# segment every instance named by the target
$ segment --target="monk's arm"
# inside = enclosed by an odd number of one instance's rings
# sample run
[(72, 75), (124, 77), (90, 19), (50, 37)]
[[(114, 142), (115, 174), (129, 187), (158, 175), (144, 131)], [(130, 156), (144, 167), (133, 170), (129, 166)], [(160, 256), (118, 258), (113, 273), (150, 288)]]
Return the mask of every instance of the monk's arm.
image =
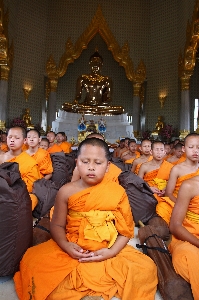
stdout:
[(165, 196), (169, 197), (173, 202), (176, 202), (176, 198), (173, 194), (177, 180), (178, 176), (178, 166), (176, 169), (175, 165), (171, 170), (168, 182), (166, 187)]
[(52, 173), (50, 174), (48, 174), (43, 177), (47, 180), (48, 180), (52, 177)]
[(186, 241), (194, 245), (199, 248), (199, 239), (197, 238), (185, 228), (182, 224), (187, 212), (189, 204), (191, 200), (195, 195), (194, 194), (194, 187), (190, 180), (183, 182), (180, 188), (178, 195), (172, 214), (170, 222), (170, 230), (173, 235), (177, 238), (183, 241)]
[(138, 162), (137, 160), (139, 159), (135, 159), (133, 162), (132, 169), (131, 167), (131, 172), (135, 173), (134, 172), (137, 166)]
[(61, 188), (57, 194), (55, 202), (54, 210), (51, 222), (50, 223), (50, 229), (51, 235), (53, 239), (64, 252), (68, 253), (71, 257), (75, 259), (79, 259), (83, 257), (87, 257), (89, 253), (82, 253), (84, 252), (82, 248), (77, 245), (77, 244), (69, 242), (66, 237), (66, 222), (68, 207), (67, 209), (68, 201), (68, 193), (71, 183), (65, 185)]
[(139, 177), (143, 179), (146, 172), (146, 168), (145, 165), (146, 167), (145, 163), (143, 163), (140, 168), (138, 174)]

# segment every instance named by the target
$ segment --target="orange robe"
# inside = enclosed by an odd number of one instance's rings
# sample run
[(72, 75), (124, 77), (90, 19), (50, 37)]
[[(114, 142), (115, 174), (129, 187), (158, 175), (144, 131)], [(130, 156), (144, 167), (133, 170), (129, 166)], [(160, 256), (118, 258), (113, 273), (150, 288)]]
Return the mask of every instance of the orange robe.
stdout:
[(22, 151), (25, 151), (29, 149), (29, 146), (27, 144), (23, 144), (22, 149)]
[(7, 145), (8, 144), (3, 144), (2, 142), (0, 149), (4, 152), (10, 151), (9, 150), (9, 149)]
[(32, 202), (32, 210), (34, 209), (38, 202), (38, 201), (37, 197), (33, 194), (32, 195), (33, 184), (35, 181), (41, 178), (39, 170), (36, 162), (35, 159), (34, 159), (25, 152), (22, 152), (21, 154), (7, 161), (11, 162), (15, 162), (19, 164), (19, 169), (21, 176), (22, 180), (26, 183), (27, 189), (30, 194), (30, 195)]
[(46, 150), (50, 153), (62, 152), (63, 151), (61, 147), (56, 144), (52, 144), (54, 145), (50, 147)]
[(180, 163), (181, 163), (186, 160), (186, 157), (182, 156), (181, 158), (173, 162), (170, 162), (171, 164), (176, 165)]
[(149, 186), (153, 187), (157, 187), (157, 183), (153, 180), (157, 178), (159, 179), (168, 181), (171, 169), (172, 169), (173, 165), (170, 163), (166, 161), (163, 161), (159, 169), (156, 169), (149, 172), (145, 174), (143, 179), (149, 184)]
[(31, 157), (35, 159), (37, 163), (41, 176), (42, 179), (45, 175), (50, 174), (53, 172), (53, 168), (51, 158), (49, 153), (45, 150), (41, 148), (38, 148), (37, 152), (31, 156)]
[(63, 142), (57, 146), (61, 147), (61, 149), (62, 149), (64, 153), (68, 153), (72, 152), (71, 145), (71, 143), (70, 143), (66, 141), (64, 142)]
[[(145, 299), (150, 300), (154, 299), (156, 290), (157, 280), (156, 266), (151, 259), (135, 249), (131, 246), (127, 245), (114, 257), (100, 262), (82, 263), (77, 260), (72, 258), (66, 253), (51, 239), (46, 242), (28, 249), (23, 258), (20, 264), (20, 271), (15, 274), (14, 278), (16, 291), (20, 300), (43, 300), (62, 299), (77, 300), (87, 295), (94, 296), (101, 296), (106, 300), (110, 299), (115, 295), (124, 300), (132, 299), (137, 300)], [(72, 195), (68, 200), (68, 205), (69, 215), (67, 215), (66, 236), (69, 241), (77, 244), (86, 250), (94, 251), (108, 246), (111, 237), (109, 233), (110, 217), (114, 219), (114, 229), (120, 234), (129, 238), (133, 236), (134, 225), (130, 208), (127, 196), (123, 188), (116, 183), (112, 182), (105, 183), (101, 183)], [(91, 236), (84, 238), (88, 231), (87, 228), (91, 228), (91, 232), (96, 234), (94, 240)], [(93, 214), (93, 219), (78, 215), (82, 212), (84, 214), (89, 213)], [(106, 214), (108, 219), (101, 220), (97, 218), (97, 214)], [(99, 235), (94, 232), (101, 232)], [(98, 226), (94, 226), (97, 222)]]
[(121, 170), (121, 169), (117, 167), (117, 166), (112, 163), (110, 163), (108, 172), (106, 173), (105, 174), (104, 179), (103, 177), (103, 182), (105, 181), (109, 182), (108, 181), (116, 182), (119, 183), (118, 178), (118, 177), (122, 171)]
[[(167, 223), (169, 225), (172, 212), (173, 208), (175, 203), (168, 197), (158, 197), (158, 203), (156, 207), (156, 213), (164, 219)], [(178, 178), (176, 183), (175, 188), (173, 193), (174, 197), (176, 197), (177, 199), (178, 192), (182, 183), (186, 180), (196, 176), (199, 175), (199, 171), (196, 172), (184, 175)]]
[[(199, 283), (199, 278), (198, 274), (199, 270), (199, 248), (193, 245), (188, 242), (179, 240), (172, 235), (172, 240), (169, 246), (169, 250), (171, 251), (172, 257), (172, 261), (175, 269), (178, 274), (182, 276), (185, 280), (191, 284), (192, 293), (193, 293), (194, 300), (199, 300), (199, 289), (198, 291)], [(199, 224), (192, 220), (187, 216), (186, 216), (183, 222), (183, 226), (192, 234), (199, 239)], [(195, 196), (189, 203), (188, 211), (199, 215), (199, 196)]]
[(123, 163), (133, 163), (134, 160), (140, 157), (140, 153), (136, 151), (136, 153), (135, 151), (136, 156), (130, 159), (124, 161), (126, 162)]
[[(142, 163), (139, 164), (138, 163), (134, 172), (137, 176), (139, 172), (139, 170), (141, 166), (144, 162)], [(153, 158), (153, 156), (149, 156), (148, 160), (146, 161), (145, 162), (151, 161)]]

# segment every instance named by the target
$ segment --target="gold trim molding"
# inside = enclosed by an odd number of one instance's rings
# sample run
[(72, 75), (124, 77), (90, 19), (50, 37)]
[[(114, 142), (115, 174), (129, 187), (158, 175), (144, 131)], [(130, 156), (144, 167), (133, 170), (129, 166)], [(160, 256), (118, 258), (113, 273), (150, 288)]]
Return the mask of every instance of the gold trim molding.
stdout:
[(14, 50), (13, 43), (12, 43), (9, 48), (8, 28), (8, 24), (9, 20), (8, 11), (4, 14), (4, 7), (3, 0), (0, 0), (0, 79), (8, 81), (10, 71), (12, 67), (13, 63), (13, 58)]
[(184, 49), (184, 54), (183, 56), (180, 52), (178, 63), (178, 71), (179, 77), (181, 81), (181, 90), (189, 90), (190, 81), (190, 77), (194, 74), (193, 73), (195, 67), (196, 57), (196, 53), (198, 48), (199, 38), (199, 0), (196, 0), (193, 13), (191, 24), (190, 25), (189, 20), (187, 24), (186, 37), (186, 41)]
[(46, 71), (51, 88), (51, 91), (55, 91), (57, 87), (57, 83), (59, 78), (63, 76), (66, 72), (69, 64), (74, 62), (81, 54), (84, 49), (86, 49), (89, 43), (98, 32), (106, 43), (108, 50), (111, 51), (114, 58), (119, 64), (119, 65), (124, 67), (127, 79), (133, 83), (141, 85), (144, 81), (146, 77), (146, 68), (142, 60), (134, 72), (133, 64), (132, 60), (129, 54), (129, 47), (128, 40), (121, 48), (119, 45), (114, 36), (109, 28), (107, 23), (104, 17), (100, 5), (89, 25), (81, 35), (78, 39), (74, 45), (69, 37), (67, 41), (65, 51), (62, 56), (59, 62), (59, 66), (57, 67), (52, 55), (50, 57), (47, 62), (46, 67)]

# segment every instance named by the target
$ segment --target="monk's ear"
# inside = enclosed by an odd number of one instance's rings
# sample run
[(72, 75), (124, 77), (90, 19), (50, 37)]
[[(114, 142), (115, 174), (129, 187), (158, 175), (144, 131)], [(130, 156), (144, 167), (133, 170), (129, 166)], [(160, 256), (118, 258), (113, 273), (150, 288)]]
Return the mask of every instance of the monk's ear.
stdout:
[(108, 161), (107, 167), (106, 170), (106, 174), (109, 170), (110, 164), (110, 161)]
[(142, 152), (142, 148), (141, 147), (137, 148), (141, 151), (139, 152)]
[(39, 144), (41, 141), (41, 136), (39, 139)]
[(186, 147), (182, 146), (182, 152), (185, 153), (185, 148)]
[(24, 138), (24, 144), (26, 144), (27, 140), (27, 138)]
[(152, 156), (152, 150), (151, 148), (150, 153)]

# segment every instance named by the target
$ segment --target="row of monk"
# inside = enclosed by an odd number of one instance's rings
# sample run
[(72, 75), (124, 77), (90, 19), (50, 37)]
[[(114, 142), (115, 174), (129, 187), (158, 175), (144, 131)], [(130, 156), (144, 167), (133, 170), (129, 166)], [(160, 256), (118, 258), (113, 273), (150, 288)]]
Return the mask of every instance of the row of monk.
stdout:
[[(122, 170), (109, 161), (110, 153), (107, 145), (100, 134), (92, 134), (80, 144), (77, 153), (76, 165), (71, 181), (61, 187), (57, 194), (54, 206), (51, 211), (50, 233), (53, 238), (46, 242), (28, 249), (22, 259), (19, 271), (14, 275), (15, 286), (19, 299), (81, 299), (87, 296), (96, 296), (111, 299), (114, 295), (123, 300), (136, 299), (154, 299), (158, 283), (157, 268), (153, 261), (147, 256), (127, 244), (134, 234), (134, 222), (132, 216), (132, 212), (127, 194), (118, 179)], [(199, 136), (195, 133), (187, 136), (181, 150), (185, 153), (184, 160), (175, 166), (171, 162), (165, 161), (165, 145), (158, 141), (152, 144), (148, 139), (141, 142), (139, 154), (135, 152), (136, 142), (130, 139), (126, 148), (127, 153), (123, 153), (121, 144), (114, 152), (114, 156), (120, 157), (131, 166), (132, 172), (136, 170), (138, 177), (144, 179), (149, 185), (157, 200), (156, 210), (154, 215), (156, 224), (158, 218), (165, 221), (165, 228), (169, 226), (172, 234), (172, 240), (169, 246), (175, 269), (190, 285), (195, 300), (199, 299), (197, 290), (198, 282), (197, 272), (199, 268), (198, 261), (198, 237), (199, 233), (198, 220), (198, 184)], [(23, 164), (29, 165), (30, 154), (22, 160), (17, 159), (32, 149), (36, 137), (38, 148), (40, 140), (35, 130), (28, 131), (27, 140), (29, 149), (22, 153), (22, 147), (26, 137), (23, 129), (16, 127), (9, 130), (7, 140), (9, 150), (0, 156), (1, 163), (11, 160), (18, 162), (21, 175), (28, 188), (33, 179), (35, 171), (34, 167), (30, 167), (28, 178), (22, 167)], [(129, 156), (133, 156), (133, 161), (128, 162)], [(50, 171), (42, 174), (50, 175)], [(39, 167), (35, 160), (34, 166)], [(34, 198), (31, 202), (35, 205)], [(55, 137), (54, 133), (49, 133)], [(175, 155), (176, 145), (173, 156)]]

